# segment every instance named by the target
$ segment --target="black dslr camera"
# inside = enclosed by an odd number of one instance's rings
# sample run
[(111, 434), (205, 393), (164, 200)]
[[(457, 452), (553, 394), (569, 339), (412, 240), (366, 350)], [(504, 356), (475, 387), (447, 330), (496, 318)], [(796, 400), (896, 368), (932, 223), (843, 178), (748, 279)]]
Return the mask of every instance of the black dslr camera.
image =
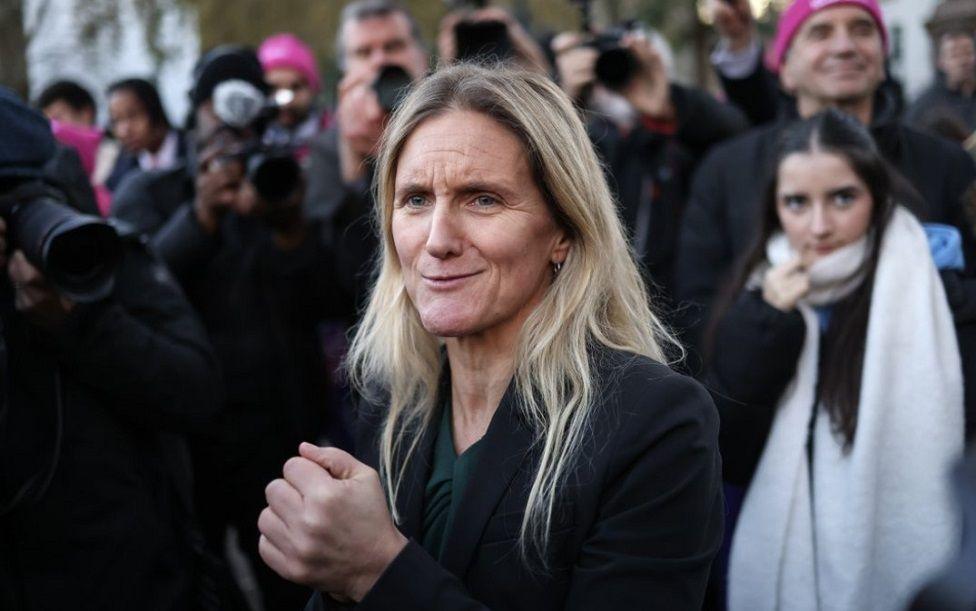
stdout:
[(624, 36), (639, 30), (639, 23), (634, 20), (625, 21), (618, 25), (599, 32), (596, 31), (592, 23), (591, 6), (590, 0), (572, 0), (577, 5), (581, 13), (583, 31), (591, 34), (591, 39), (584, 44), (597, 50), (598, 54), (595, 66), (596, 80), (612, 91), (619, 91), (627, 86), (639, 69), (638, 61), (631, 52), (621, 46), (621, 41)]
[(215, 114), (224, 125), (238, 132), (249, 132), (248, 139), (239, 147), (224, 157), (242, 161), (246, 170), (246, 179), (254, 186), (259, 197), (273, 207), (288, 200), (302, 186), (302, 170), (294, 156), (294, 152), (287, 147), (271, 146), (261, 141), (261, 134), (283, 105), (289, 101), (274, 97), (268, 98), (251, 84), (237, 79), (220, 83), (214, 90), (213, 98)]
[(53, 189), (38, 181), (22, 184), (0, 197), (0, 215), (5, 219), (12, 248), (22, 250), (28, 261), (40, 270), (61, 295), (79, 303), (90, 303), (107, 297), (113, 289), (116, 269), (122, 255), (122, 243), (115, 229), (102, 219), (78, 212), (59, 199)]
[[(487, 59), (495, 59), (502, 60), (509, 59), (514, 53), (514, 46), (508, 32), (508, 27), (504, 22), (496, 20), (472, 21), (463, 19), (454, 26), (455, 52), (457, 61), (477, 61)], [(475, 10), (485, 8), (488, 4), (487, 0), (445, 0), (450, 9), (457, 10), (468, 8)]]
[(393, 112), (406, 96), (412, 86), (413, 80), (403, 67), (393, 64), (389, 64), (381, 67), (372, 85), (380, 106), (387, 113)]

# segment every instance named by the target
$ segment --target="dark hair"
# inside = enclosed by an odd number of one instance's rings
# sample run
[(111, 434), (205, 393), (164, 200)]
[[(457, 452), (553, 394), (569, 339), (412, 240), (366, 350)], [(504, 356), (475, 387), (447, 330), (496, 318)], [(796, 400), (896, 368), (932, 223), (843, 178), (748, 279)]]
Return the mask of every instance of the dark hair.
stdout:
[(823, 338), (817, 388), (818, 398), (830, 416), (833, 430), (842, 436), (846, 448), (850, 447), (855, 433), (872, 288), (884, 230), (894, 210), (892, 195), (894, 178), (867, 129), (856, 120), (834, 109), (830, 109), (788, 126), (780, 135), (773, 164), (769, 167), (761, 204), (758, 235), (752, 246), (739, 261), (736, 273), (716, 308), (708, 334), (707, 348), (712, 344), (717, 325), (735, 298), (744, 288), (751, 273), (766, 257), (765, 244), (781, 227), (777, 211), (778, 171), (785, 158), (794, 153), (826, 152), (842, 157), (867, 187), (873, 202), (869, 231), (874, 237), (870, 253), (864, 264), (864, 281), (852, 294), (834, 306), (830, 325)]
[(94, 119), (96, 111), (95, 100), (89, 91), (74, 81), (66, 80), (59, 80), (45, 87), (36, 99), (35, 106), (41, 110), (59, 101), (63, 101), (75, 111), (91, 110)]
[(107, 97), (119, 92), (129, 92), (137, 98), (147, 113), (151, 126), (167, 128), (171, 125), (167, 117), (157, 88), (147, 80), (139, 78), (130, 78), (113, 82), (106, 90)]

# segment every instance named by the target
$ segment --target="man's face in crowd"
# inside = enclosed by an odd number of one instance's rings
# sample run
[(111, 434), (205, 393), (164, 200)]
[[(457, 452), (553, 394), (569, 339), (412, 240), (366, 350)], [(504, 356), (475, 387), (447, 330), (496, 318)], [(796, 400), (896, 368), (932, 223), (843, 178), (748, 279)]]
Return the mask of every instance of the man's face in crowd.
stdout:
[(277, 117), (278, 121), (286, 127), (293, 127), (303, 121), (307, 117), (312, 105), (314, 95), (306, 79), (299, 71), (285, 67), (268, 70), (265, 74), (265, 79), (273, 91), (284, 90), (290, 90), (294, 97), (291, 102), (281, 107)]
[(857, 103), (871, 98), (884, 78), (884, 50), (881, 34), (876, 23), (869, 13), (860, 8), (852, 6), (837, 6), (820, 10), (807, 19), (796, 34), (786, 55), (780, 76), (784, 88), (808, 106), (822, 107)]
[(81, 127), (92, 127), (94, 123), (94, 111), (88, 108), (76, 109), (63, 100), (56, 100), (42, 109), (43, 114), (50, 120)]
[(965, 34), (945, 35), (940, 42), (938, 61), (938, 67), (945, 76), (947, 85), (953, 89), (965, 84), (971, 84), (976, 82), (976, 51), (973, 36)]
[(416, 79), (422, 77), (427, 69), (427, 57), (411, 33), (410, 21), (401, 11), (360, 20), (348, 20), (343, 26), (342, 34), (345, 68), (347, 74), (367, 69), (375, 72), (381, 65), (392, 64), (402, 67)]

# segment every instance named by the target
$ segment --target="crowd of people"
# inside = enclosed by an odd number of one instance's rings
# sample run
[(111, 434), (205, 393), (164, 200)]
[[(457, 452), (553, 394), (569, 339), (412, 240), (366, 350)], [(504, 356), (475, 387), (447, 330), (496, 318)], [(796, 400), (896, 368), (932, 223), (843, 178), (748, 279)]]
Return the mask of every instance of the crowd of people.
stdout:
[[(976, 31), (949, 30), (936, 40), (938, 80), (910, 105), (886, 68), (889, 35), (878, 0), (792, 0), (782, 12), (773, 39), (763, 42), (747, 0), (712, 0), (708, 6), (719, 39), (710, 59), (723, 89), (719, 95), (675, 82), (666, 41), (635, 25), (537, 37), (504, 10), (493, 7), (450, 12), (434, 41), (436, 65), (410, 11), (392, 0), (356, 0), (343, 7), (334, 41), (340, 76), (334, 109), (321, 106), (324, 83), (311, 47), (291, 33), (271, 35), (257, 48), (225, 43), (206, 52), (194, 68), (186, 121), (171, 121), (151, 80), (127, 77), (107, 87), (104, 127), (90, 92), (71, 80), (52, 83), (29, 105), (0, 87), (0, 608), (14, 610), (143, 608), (164, 610), (417, 609), (976, 609), (976, 579), (954, 578), (950, 567), (976, 565), (974, 482), (949, 477), (976, 435)], [(252, 575), (255, 590), (242, 591), (242, 574)]]

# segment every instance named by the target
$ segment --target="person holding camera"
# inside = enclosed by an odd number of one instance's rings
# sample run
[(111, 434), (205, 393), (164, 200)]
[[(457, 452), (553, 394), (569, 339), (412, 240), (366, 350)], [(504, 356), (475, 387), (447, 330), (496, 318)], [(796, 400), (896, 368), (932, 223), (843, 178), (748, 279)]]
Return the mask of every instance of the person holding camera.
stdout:
[(539, 44), (514, 16), (501, 7), (485, 6), (487, 2), (472, 2), (474, 9), (462, 8), (469, 3), (463, 1), (451, 3), (462, 7), (447, 14), (441, 19), (437, 40), (438, 59), (444, 66), (459, 61), (510, 62), (523, 69), (548, 74), (552, 71), (549, 61)]
[(313, 51), (308, 45), (293, 34), (283, 33), (266, 38), (258, 49), (258, 55), (265, 73), (265, 79), (273, 91), (273, 98), (278, 106), (277, 114), (267, 127), (263, 138), (265, 143), (274, 146), (285, 146), (293, 148), (297, 158), (303, 160), (307, 157), (309, 142), (327, 125), (330, 118), (328, 114), (316, 108), (316, 97), (322, 89), (322, 83)]
[[(200, 60), (192, 93), (196, 163), (177, 172), (148, 174), (116, 214), (132, 219), (153, 233), (151, 243), (175, 275), (203, 320), (221, 364), (226, 402), (222, 418), (193, 440), (198, 506), (204, 533), (212, 549), (222, 553), (227, 527), (235, 528), (241, 549), (250, 560), (267, 609), (298, 608), (307, 598), (307, 592), (278, 578), (258, 560), (256, 519), (263, 505), (264, 488), (300, 441), (319, 437), (331, 412), (326, 392), (328, 377), (317, 330), (318, 321), (333, 312), (349, 310), (329, 271), (332, 259), (323, 250), (317, 223), (302, 212), (303, 182), (300, 169), (290, 153), (264, 147), (261, 130), (268, 108), (262, 68), (253, 50), (231, 46), (214, 49)], [(153, 214), (164, 219), (154, 228)]]
[(595, 146), (607, 165), (611, 185), (615, 188), (629, 233), (646, 272), (654, 281), (660, 297), (667, 301), (671, 295), (673, 263), (679, 226), (694, 168), (711, 146), (746, 129), (746, 119), (735, 107), (721, 103), (705, 92), (671, 82), (663, 51), (648, 35), (638, 31), (598, 33), (595, 37), (576, 33), (562, 33), (554, 38), (551, 45), (556, 57), (559, 81), (565, 92), (587, 110), (588, 130)]
[[(80, 166), (73, 169), (79, 183), (63, 189), (64, 161), (58, 154), (48, 122), (5, 89), (0, 91), (0, 383), (0, 608), (24, 610), (140, 608), (173, 611), (195, 608), (198, 596), (189, 464), (183, 437), (208, 425), (220, 407), (217, 364), (203, 328), (172, 278), (133, 231), (120, 225), (115, 228), (78, 210), (95, 211), (94, 196)], [(83, 202), (67, 197), (76, 187), (86, 191)]]
[[(411, 14), (399, 4), (390, 0), (356, 0), (343, 9), (336, 38), (336, 53), (343, 76), (338, 88), (338, 101), (333, 124), (313, 141), (308, 161), (305, 208), (309, 217), (323, 220), (326, 242), (333, 245), (338, 279), (346, 291), (356, 296), (356, 304), (365, 299), (369, 263), (375, 254), (377, 242), (367, 219), (372, 208), (372, 198), (369, 191), (373, 173), (373, 158), (386, 121), (397, 99), (410, 83), (423, 77), (428, 71), (428, 59), (418, 25)], [(349, 310), (347, 318), (353, 318), (354, 310)]]

